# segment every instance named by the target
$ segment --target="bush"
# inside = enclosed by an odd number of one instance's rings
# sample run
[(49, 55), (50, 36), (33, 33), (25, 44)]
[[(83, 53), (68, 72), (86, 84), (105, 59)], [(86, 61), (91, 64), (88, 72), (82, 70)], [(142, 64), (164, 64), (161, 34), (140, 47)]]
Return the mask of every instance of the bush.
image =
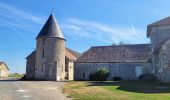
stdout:
[(123, 79), (121, 77), (115, 76), (117, 77), (113, 77), (112, 80), (115, 81), (121, 81)]
[(150, 82), (157, 81), (158, 80), (156, 76), (153, 74), (146, 74), (142, 75), (138, 78), (142, 81), (146, 81)]
[[(19, 80), (27, 80), (26, 77), (26, 75), (22, 75), (24, 76)], [(31, 80), (31, 79), (30, 78), (30, 80)]]
[(105, 68), (99, 68), (98, 71), (92, 74), (91, 73), (89, 77), (90, 81), (106, 81), (108, 77), (109, 73), (107, 69)]

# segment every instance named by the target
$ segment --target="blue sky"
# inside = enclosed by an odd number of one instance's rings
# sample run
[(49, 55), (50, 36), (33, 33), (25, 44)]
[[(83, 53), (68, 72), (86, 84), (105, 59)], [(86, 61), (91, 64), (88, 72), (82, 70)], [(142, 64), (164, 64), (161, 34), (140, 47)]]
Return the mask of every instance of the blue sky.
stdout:
[(110, 45), (116, 43), (122, 42), (132, 44), (149, 43), (149, 39), (146, 38), (146, 29), (147, 25), (153, 22), (161, 19), (170, 15), (170, 0), (108, 0), (0, 0), (0, 37), (1, 35), (0, 44), (0, 60), (6, 62), (11, 72), (17, 72), (17, 65), (18, 67), (18, 72), (25, 73), (25, 64), (26, 62), (25, 57), (35, 49), (35, 38), (50, 14), (54, 7), (54, 13), (67, 41), (67, 47), (71, 48), (80, 52), (82, 52), (88, 49), (92, 46)]

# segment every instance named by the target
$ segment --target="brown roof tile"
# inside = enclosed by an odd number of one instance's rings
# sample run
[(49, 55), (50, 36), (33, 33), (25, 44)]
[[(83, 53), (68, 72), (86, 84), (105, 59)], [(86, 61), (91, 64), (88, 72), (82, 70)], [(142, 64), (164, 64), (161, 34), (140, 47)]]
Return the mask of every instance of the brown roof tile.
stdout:
[(82, 54), (82, 56), (78, 58), (77, 62), (82, 62), (86, 63), (91, 62), (100, 62), (98, 63), (107, 62), (146, 62), (150, 59), (151, 51), (151, 45), (149, 44), (137, 44), (133, 45), (123, 45), (107, 46), (91, 47), (89, 50)]

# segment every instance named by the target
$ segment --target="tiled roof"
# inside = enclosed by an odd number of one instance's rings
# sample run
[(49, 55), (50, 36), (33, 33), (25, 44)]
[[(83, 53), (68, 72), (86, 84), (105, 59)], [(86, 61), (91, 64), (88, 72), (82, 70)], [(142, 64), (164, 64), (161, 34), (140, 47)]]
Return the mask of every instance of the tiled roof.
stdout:
[(147, 26), (155, 26), (166, 25), (170, 25), (170, 16), (168, 17), (167, 17), (158, 21), (153, 23)]
[(68, 48), (65, 49), (65, 54), (68, 59), (73, 61), (77, 60), (77, 57), (78, 59), (81, 55), (81, 54), (75, 51)]
[(107, 62), (146, 62), (150, 59), (151, 55), (151, 45), (149, 44), (136, 44), (134, 45), (122, 45), (106, 46), (92, 47), (87, 51), (82, 54), (82, 56), (77, 59), (77, 62), (81, 62), (85, 63), (96, 62), (102, 63)]
[(67, 52), (68, 51), (77, 58), (81, 56), (81, 53), (78, 52), (69, 48), (66, 48)]

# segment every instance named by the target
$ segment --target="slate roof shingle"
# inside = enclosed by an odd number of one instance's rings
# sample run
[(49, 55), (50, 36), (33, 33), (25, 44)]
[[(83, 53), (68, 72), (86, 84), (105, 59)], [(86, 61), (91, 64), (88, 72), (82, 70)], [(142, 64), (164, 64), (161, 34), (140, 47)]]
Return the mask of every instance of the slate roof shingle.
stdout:
[(151, 45), (149, 44), (136, 44), (134, 45), (123, 45), (107, 46), (91, 47), (88, 51), (84, 52), (81, 57), (80, 56), (77, 60), (78, 63), (89, 63), (96, 62), (100, 63), (115, 62), (146, 62), (150, 59), (151, 53)]
[(37, 37), (37, 38), (46, 37), (56, 37), (64, 39), (63, 33), (62, 33), (56, 20), (54, 15), (52, 14), (51, 14), (43, 27)]

